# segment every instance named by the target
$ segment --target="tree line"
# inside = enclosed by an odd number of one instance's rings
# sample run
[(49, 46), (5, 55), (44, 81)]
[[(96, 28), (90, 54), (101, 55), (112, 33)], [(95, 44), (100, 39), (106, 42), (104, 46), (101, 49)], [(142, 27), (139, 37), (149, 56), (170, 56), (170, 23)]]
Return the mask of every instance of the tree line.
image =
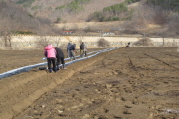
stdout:
[[(139, 4), (138, 5), (135, 9), (133, 13), (131, 18), (130, 23), (124, 25), (126, 29), (125, 30), (126, 32), (131, 33), (139, 33), (144, 35), (145, 36), (151, 36), (164, 37), (162, 38), (168, 37), (172, 37), (174, 38), (179, 37), (179, 28), (178, 30), (179, 24), (179, 13), (177, 10), (179, 7), (179, 0), (140, 0)], [(147, 24), (148, 26), (150, 24), (154, 24), (160, 26), (160, 29), (157, 29), (157, 28), (150, 32), (144, 31), (140, 31), (141, 28), (146, 28)]]
[(170, 10), (179, 12), (179, 0), (147, 0), (147, 3), (149, 3), (153, 5), (155, 7), (160, 6), (164, 9), (170, 11)]
[(90, 15), (87, 21), (97, 21), (101, 22), (108, 21), (119, 21), (128, 20), (130, 19), (133, 12), (133, 9), (128, 9), (128, 5), (132, 3), (134, 3), (140, 0), (125, 0), (125, 2), (118, 4), (113, 5), (108, 7), (103, 8), (103, 10), (101, 11), (94, 12), (94, 13)]
[(5, 47), (11, 47), (12, 45), (12, 41), (11, 43), (12, 37), (16, 34), (28, 34), (45, 35), (53, 35), (58, 33), (58, 30), (52, 25), (51, 21), (46, 18), (37, 17), (37, 18), (34, 17), (29, 13), (22, 7), (18, 5), (16, 5), (10, 2), (6, 1), (1, 1), (0, 4), (0, 20), (1, 18), (0, 25), (0, 36), (3, 41)]
[(102, 11), (97, 11), (90, 15), (87, 21), (97, 21), (101, 22), (106, 21), (116, 21), (127, 20), (131, 20), (132, 15), (134, 11), (134, 9), (129, 9), (128, 6), (129, 5), (133, 3), (142, 1), (148, 6), (154, 7), (154, 9), (158, 9), (159, 7), (163, 10), (170, 12), (172, 11), (175, 12), (179, 12), (179, 0), (125, 0), (123, 3), (117, 4), (104, 8), (103, 9)]

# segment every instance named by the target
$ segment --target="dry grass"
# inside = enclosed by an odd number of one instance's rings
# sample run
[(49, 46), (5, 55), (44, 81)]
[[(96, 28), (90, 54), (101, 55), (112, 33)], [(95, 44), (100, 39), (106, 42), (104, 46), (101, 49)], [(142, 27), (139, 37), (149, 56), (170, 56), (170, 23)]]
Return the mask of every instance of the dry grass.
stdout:
[(121, 24), (126, 23), (122, 21), (116, 21), (114, 22), (84, 22), (70, 23), (62, 23), (56, 24), (57, 27), (61, 29), (65, 28), (66, 30), (73, 29), (102, 29), (113, 28), (117, 28), (119, 25), (119, 28)]
[(154, 46), (154, 45), (150, 39), (151, 38), (146, 38), (148, 37), (140, 39), (139, 40), (139, 41), (135, 43), (133, 43), (133, 46)]

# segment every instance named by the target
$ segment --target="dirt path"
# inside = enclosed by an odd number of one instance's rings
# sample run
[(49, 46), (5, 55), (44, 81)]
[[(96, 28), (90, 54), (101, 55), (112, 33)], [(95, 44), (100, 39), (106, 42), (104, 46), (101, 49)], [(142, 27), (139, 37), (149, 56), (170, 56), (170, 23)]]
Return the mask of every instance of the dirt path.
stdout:
[(37, 69), (33, 69), (32, 71), (21, 74), (1, 80), (0, 83), (1, 90), (0, 91), (1, 96), (0, 99), (0, 118), (5, 119), (50, 119), (126, 119), (179, 119), (179, 86), (178, 88), (179, 80), (179, 56), (176, 48), (120, 48), (122, 49), (115, 50), (101, 54), (95, 57), (78, 62), (67, 67), (67, 70), (63, 70), (57, 73), (48, 74), (44, 71), (41, 71)]

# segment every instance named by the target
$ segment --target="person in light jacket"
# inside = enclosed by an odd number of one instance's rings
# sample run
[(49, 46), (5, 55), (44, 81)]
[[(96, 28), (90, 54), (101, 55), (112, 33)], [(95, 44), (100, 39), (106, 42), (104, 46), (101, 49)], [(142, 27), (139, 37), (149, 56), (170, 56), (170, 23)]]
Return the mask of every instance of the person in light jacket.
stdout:
[(87, 56), (87, 47), (85, 43), (84, 46), (84, 56)]
[(56, 72), (57, 71), (56, 68), (55, 60), (56, 58), (56, 51), (54, 47), (51, 46), (53, 45), (47, 45), (49, 46), (45, 47), (45, 51), (44, 54), (46, 58), (47, 56), (48, 67), (50, 74), (52, 71), (51, 63), (52, 65), (53, 63), (53, 71)]

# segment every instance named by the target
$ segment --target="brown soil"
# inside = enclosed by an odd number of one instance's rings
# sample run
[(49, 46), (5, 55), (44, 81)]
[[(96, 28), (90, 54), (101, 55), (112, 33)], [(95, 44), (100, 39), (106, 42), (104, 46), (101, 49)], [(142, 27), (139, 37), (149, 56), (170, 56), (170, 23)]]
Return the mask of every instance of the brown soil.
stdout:
[[(47, 61), (41, 60), (44, 56), (44, 52), (43, 50), (39, 50), (35, 49), (37, 50), (0, 50), (1, 59), (0, 64), (0, 73), (3, 73), (13, 69), (19, 68), (25, 66), (32, 65), (45, 62)], [(92, 49), (88, 49), (88, 52), (100, 50), (103, 48), (94, 48)], [(79, 51), (75, 54), (77, 55), (81, 54), (80, 53), (78, 48), (77, 51)], [(67, 54), (66, 50), (64, 48), (64, 54)], [(67, 57), (67, 56), (68, 55), (64, 56)]]
[[(44, 70), (32, 69), (31, 71), (23, 73), (6, 78), (0, 80), (0, 119), (79, 119), (179, 119), (179, 86), (178, 88), (179, 80), (179, 52), (177, 52), (177, 48), (134, 48), (122, 48), (107, 52), (101, 54), (92, 58), (81, 61), (68, 66), (66, 70), (61, 70), (56, 73), (48, 73)], [(34, 64), (39, 58), (34, 57), (33, 51), (29, 51), (29, 56), (31, 53), (31, 57), (28, 61)], [(1, 52), (1, 57), (7, 57), (7, 61), (14, 51), (5, 51), (6, 53)], [(24, 56), (19, 55), (19, 58), (14, 60), (20, 62), (24, 61)], [(16, 63), (12, 65), (16, 68)], [(3, 70), (6, 70), (5, 65)], [(1, 59), (1, 66), (3, 63)], [(36, 51), (37, 55), (40, 55)]]

